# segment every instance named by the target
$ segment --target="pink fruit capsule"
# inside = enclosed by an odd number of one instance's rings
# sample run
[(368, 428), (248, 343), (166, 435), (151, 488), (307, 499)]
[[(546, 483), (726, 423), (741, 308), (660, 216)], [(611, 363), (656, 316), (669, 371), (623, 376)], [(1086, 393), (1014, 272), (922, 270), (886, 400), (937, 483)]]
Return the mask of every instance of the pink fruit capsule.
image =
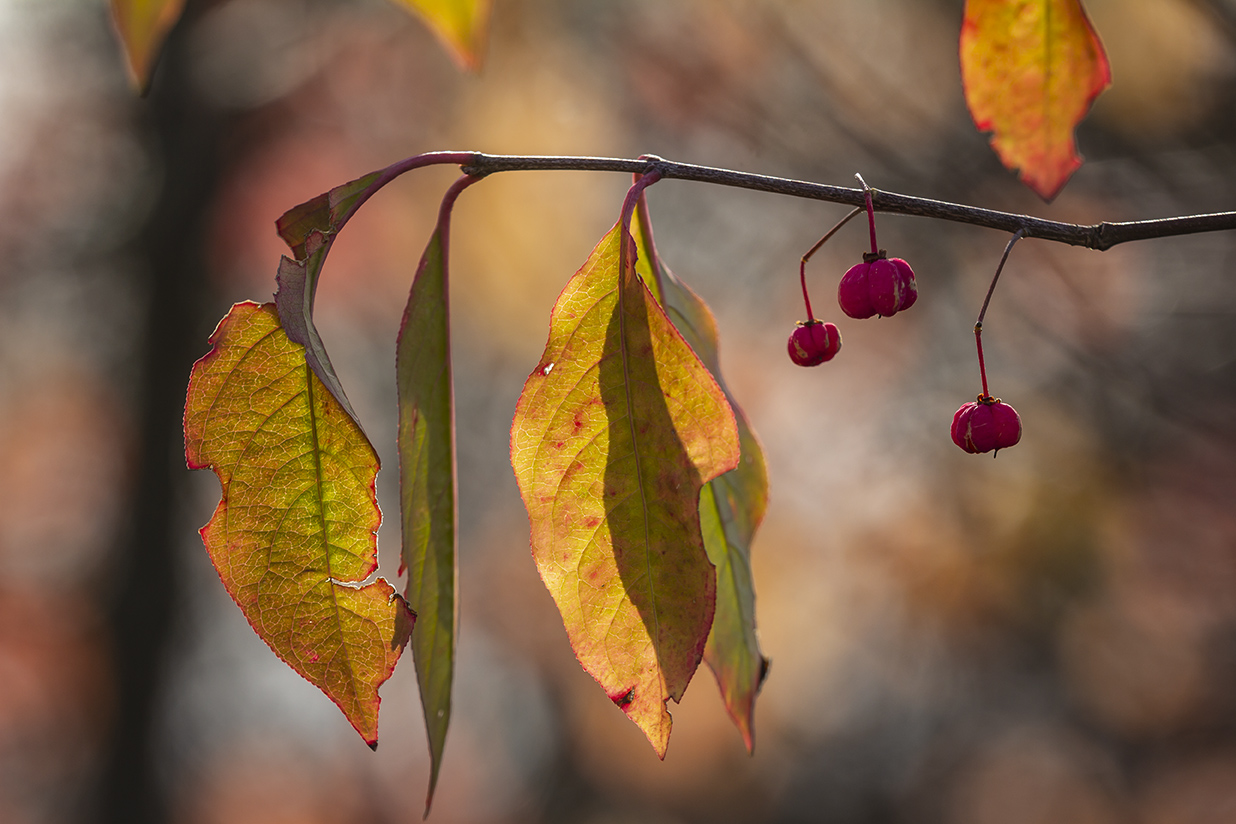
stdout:
[(800, 323), (789, 338), (787, 346), (790, 357), (799, 366), (815, 366), (832, 359), (841, 348), (841, 336), (835, 324), (813, 320)]
[(917, 297), (917, 287), (913, 271), (907, 262), (898, 258), (888, 259), (882, 250), (876, 254), (864, 253), (864, 262), (850, 268), (841, 280), (838, 290), (838, 303), (847, 316), (862, 320), (877, 315), (888, 317), (912, 306)]
[(977, 401), (965, 404), (954, 415), (951, 432), (953, 441), (966, 452), (977, 454), (1012, 446), (1019, 442), (1022, 429), (1019, 415), (1011, 406), (989, 396), (980, 395)]

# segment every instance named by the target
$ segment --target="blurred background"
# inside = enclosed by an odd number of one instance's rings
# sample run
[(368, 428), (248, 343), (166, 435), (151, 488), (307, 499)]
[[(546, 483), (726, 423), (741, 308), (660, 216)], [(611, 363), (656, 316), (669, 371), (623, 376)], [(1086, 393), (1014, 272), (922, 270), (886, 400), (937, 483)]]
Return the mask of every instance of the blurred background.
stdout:
[[(807, 371), (788, 362), (785, 339), (803, 314), (796, 263), (845, 207), (668, 180), (648, 192), (662, 255), (717, 313), (726, 378), (765, 443), (773, 500), (753, 553), (762, 646), (773, 665), (756, 710), (756, 753), (748, 757), (704, 667), (679, 707), (665, 762), (578, 666), (528, 552), (528, 526), (507, 459), (507, 428), (524, 379), (542, 352), (553, 299), (618, 214), (626, 176), (559, 172), (501, 174), (468, 191), (456, 209), (453, 276), (460, 499), (461, 630), (454, 720), (431, 822), (850, 822), (1220, 824), (1236, 817), (1236, 236), (1224, 233), (1138, 243), (1099, 253), (1028, 240), (1014, 250), (984, 325), (991, 389), (1022, 413), (1024, 439), (998, 457), (966, 455), (949, 441), (951, 414), (979, 392), (971, 326), (1006, 238), (987, 230), (890, 215), (879, 218), (881, 245), (917, 269), (919, 305), (892, 320), (850, 321), (831, 302), (838, 278), (864, 251), (866, 231), (852, 223), (807, 268), (819, 315), (840, 324), (845, 347), (835, 362)], [(1086, 163), (1054, 203), (1046, 206), (1001, 167), (964, 109), (956, 52), (962, 0), (497, 0), (484, 72), (463, 75), (418, 21), (384, 0), (189, 0), (145, 100), (131, 93), (102, 0), (0, 0), (0, 821), (314, 824), (418, 821), (429, 770), (411, 662), (382, 688), (381, 748), (372, 754), (331, 703), (268, 652), (223, 590), (196, 535), (219, 499), (215, 476), (184, 469), (180, 418), (189, 368), (232, 301), (270, 299), (281, 248), (272, 224), (286, 208), (403, 156), (436, 149), (663, 157), (848, 186), (858, 171), (876, 188), (1085, 223), (1225, 210), (1236, 204), (1236, 4), (1226, 0), (1088, 0), (1110, 56), (1115, 81), (1078, 132)], [(452, 170), (430, 168), (383, 190), (339, 238), (319, 292), (317, 319), (348, 392), (388, 469), (380, 476), (382, 573), (393, 580), (398, 562), (393, 343), (411, 277)]]

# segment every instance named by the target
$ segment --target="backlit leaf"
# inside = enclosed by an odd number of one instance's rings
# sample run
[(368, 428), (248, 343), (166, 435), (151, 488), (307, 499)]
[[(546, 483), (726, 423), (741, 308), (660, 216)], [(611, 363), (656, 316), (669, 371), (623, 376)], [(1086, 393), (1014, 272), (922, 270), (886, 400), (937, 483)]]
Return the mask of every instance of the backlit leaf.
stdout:
[(657, 254), (646, 203), (641, 199), (632, 228), (639, 252), (637, 270), (674, 324), (716, 379), (734, 412), (741, 444), (742, 460), (736, 468), (717, 477), (702, 488), (699, 507), (703, 539), (710, 559), (717, 569), (717, 588), (715, 616), (704, 655), (718, 683), (726, 708), (739, 730), (749, 751), (754, 749), (753, 713), (755, 700), (767, 669), (767, 662), (760, 650), (756, 631), (754, 583), (750, 563), (750, 545), (763, 518), (768, 500), (768, 477), (761, 445), (721, 377), (718, 347), (719, 337), (714, 316), (701, 298), (670, 271)]
[(192, 369), (185, 414), (186, 457), (191, 468), (212, 468), (221, 480), (222, 498), (210, 522), (201, 531), (208, 553), (226, 588), (260, 637), (291, 667), (326, 693), (371, 746), (376, 746), (380, 685), (390, 676), (416, 619), (401, 597), (383, 578), (363, 584), (376, 569), (376, 532), (380, 519), (374, 487), (379, 461), (367, 439), (307, 365), (303, 348), (284, 335), (273, 304), (237, 303), (211, 336), (212, 349)]
[(445, 196), (437, 225), (420, 262), (404, 314), (397, 343), (396, 362), (399, 408), (400, 482), (403, 544), (402, 559), (408, 573), (406, 597), (420, 618), (412, 643), (431, 756), (431, 773), (426, 803), (427, 815), (439, 775), (446, 734), (449, 726), (458, 619), (456, 543), (457, 510), (456, 505), (454, 405), (449, 338), (449, 221), (456, 195), (477, 179), (463, 177)]
[(184, 0), (111, 0), (112, 19), (122, 45), (130, 75), (136, 87), (144, 92), (149, 86), (154, 67), (161, 47), (168, 33), (183, 12)]
[[(612, 699), (643, 731), (660, 757), (664, 757), (671, 726), (666, 700), (680, 700), (701, 659), (713, 618), (717, 576), (700, 537), (699, 496), (703, 484), (739, 463), (739, 443), (734, 417), (719, 386), (671, 323), (634, 270), (634, 243), (618, 224), (600, 242), (567, 285), (552, 311), (549, 340), (539, 365), (527, 379), (512, 426), (512, 463), (531, 524), (533, 553), (540, 572), (557, 605), (578, 659)], [(629, 245), (620, 257), (620, 237)]]
[(281, 216), (276, 223), (279, 235), (291, 248), (295, 257), (302, 260), (308, 257), (307, 241), (315, 232), (325, 239), (333, 238), (356, 207), (361, 198), (370, 194), (383, 177), (383, 170), (379, 170), (334, 188), (290, 209)]
[(473, 70), (479, 68), (482, 58), (492, 0), (393, 0), (418, 14), (464, 67)]
[(969, 109), (979, 130), (993, 132), (992, 144), (1007, 169), (1020, 169), (1021, 180), (1047, 201), (1053, 199), (1081, 163), (1074, 141), (1074, 128), (1087, 113), (1095, 98), (1111, 83), (1110, 68), (1101, 43), (1079, 0), (967, 0), (959, 45), (963, 85)]
[(383, 174), (378, 171), (337, 187), (289, 210), (276, 222), (280, 237), (290, 246), (296, 259), (282, 258), (277, 275), (278, 288), (275, 297), (280, 321), (288, 338), (304, 347), (305, 360), (341, 406), (359, 427), (359, 421), (346, 396), (313, 321), (313, 308), (317, 282), (326, 258), (337, 234), (357, 206), (379, 186)]

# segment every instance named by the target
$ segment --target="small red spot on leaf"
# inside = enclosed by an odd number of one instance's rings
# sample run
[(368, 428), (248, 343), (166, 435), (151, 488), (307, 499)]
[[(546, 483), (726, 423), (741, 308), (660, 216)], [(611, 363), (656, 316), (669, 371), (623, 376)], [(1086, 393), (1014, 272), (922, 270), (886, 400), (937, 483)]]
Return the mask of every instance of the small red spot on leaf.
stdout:
[(632, 703), (635, 697), (635, 688), (631, 687), (627, 692), (609, 696), (611, 699), (620, 709), (624, 709)]

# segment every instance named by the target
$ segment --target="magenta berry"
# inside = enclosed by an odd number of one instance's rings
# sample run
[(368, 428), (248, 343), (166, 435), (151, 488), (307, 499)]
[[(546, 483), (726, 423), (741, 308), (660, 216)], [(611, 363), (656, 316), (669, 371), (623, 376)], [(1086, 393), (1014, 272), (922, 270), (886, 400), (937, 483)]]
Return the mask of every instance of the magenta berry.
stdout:
[(801, 321), (788, 340), (788, 352), (793, 362), (801, 366), (815, 366), (832, 359), (841, 348), (841, 337), (836, 325), (815, 320), (810, 320), (805, 323)]
[(951, 432), (953, 441), (966, 452), (977, 454), (1012, 446), (1019, 442), (1022, 430), (1019, 414), (1009, 405), (988, 395), (980, 395), (976, 401), (963, 405), (954, 415)]
[(848, 270), (841, 280), (838, 290), (838, 302), (843, 312), (852, 318), (863, 319), (878, 315), (885, 317), (893, 315), (912, 306), (918, 296), (914, 273), (907, 262), (898, 258), (888, 259), (884, 250), (874, 253), (864, 253), (864, 261)]
[(887, 317), (909, 308), (917, 300), (917, 287), (913, 271), (905, 260), (898, 258), (888, 259), (884, 250), (878, 248), (875, 226), (872, 191), (859, 175), (865, 191), (865, 203), (869, 221), (871, 252), (863, 254), (863, 263), (851, 267), (842, 278), (838, 290), (838, 301), (842, 310), (851, 318), (864, 319), (876, 315)]
[(989, 395), (982, 341), (983, 321), (1002, 270), (1015, 243), (1026, 234), (1024, 229), (1019, 229), (1010, 240), (999, 263), (974, 327), (975, 342), (982, 387), (982, 391), (974, 402), (963, 405), (954, 415), (951, 430), (952, 440), (963, 450), (970, 453), (983, 453), (1012, 446), (1019, 442), (1022, 432), (1020, 417), (1012, 407)]

